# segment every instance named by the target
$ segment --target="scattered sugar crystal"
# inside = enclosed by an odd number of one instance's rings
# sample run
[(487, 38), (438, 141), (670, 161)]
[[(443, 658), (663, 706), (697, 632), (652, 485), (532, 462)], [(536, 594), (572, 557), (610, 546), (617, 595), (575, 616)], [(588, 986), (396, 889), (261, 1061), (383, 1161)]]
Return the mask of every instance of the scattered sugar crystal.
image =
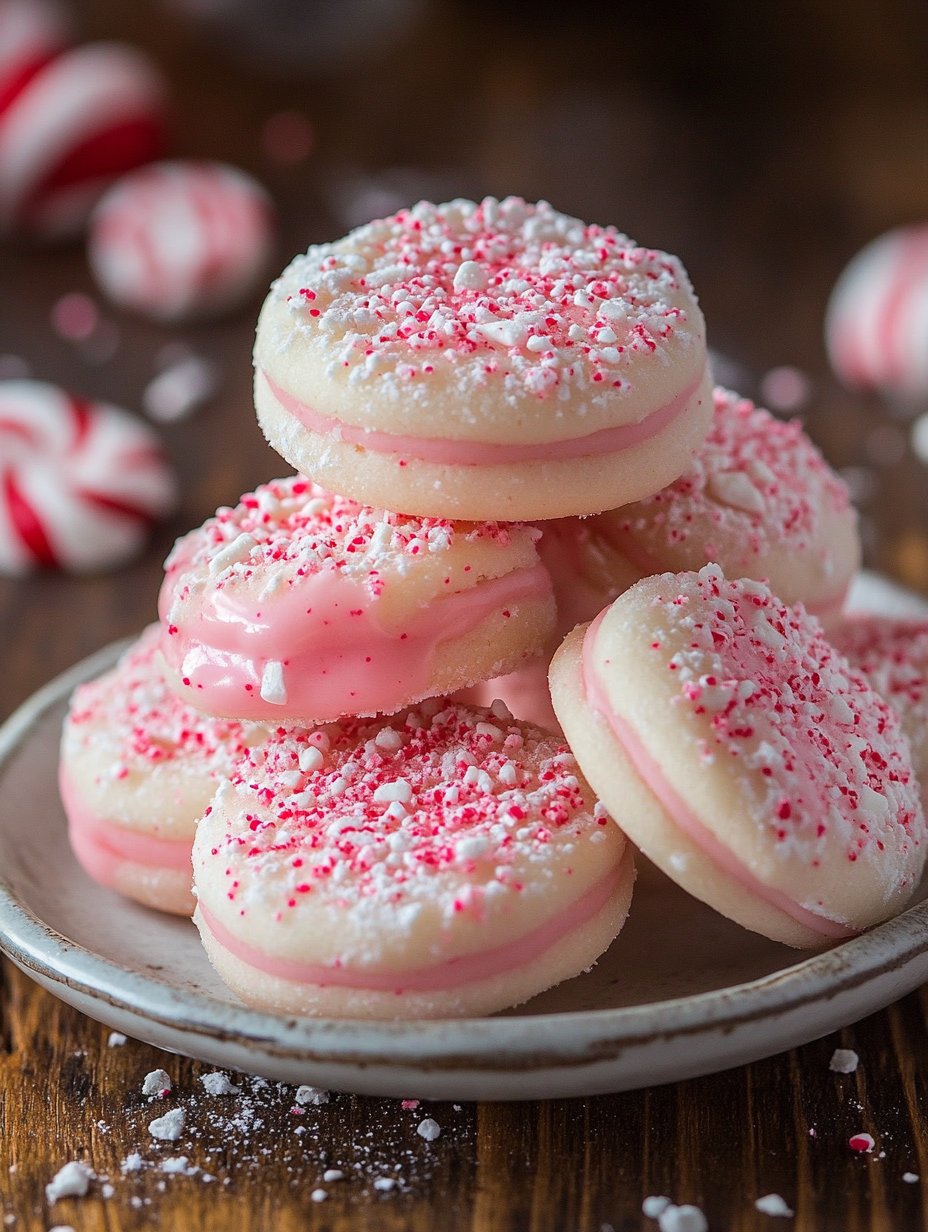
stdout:
[(708, 1226), (705, 1216), (698, 1207), (688, 1204), (678, 1206), (670, 1203), (662, 1212), (657, 1219), (660, 1232), (707, 1232)]
[(373, 1182), (373, 1188), (378, 1191), (387, 1192), (393, 1190), (396, 1185), (396, 1179), (387, 1177), (378, 1177)]
[(309, 1085), (302, 1085), (297, 1088), (295, 1096), (295, 1100), (298, 1105), (303, 1106), (311, 1105), (316, 1106), (324, 1105), (330, 1103), (330, 1095), (329, 1091)]
[(142, 1093), (147, 1096), (162, 1095), (169, 1093), (172, 1089), (172, 1080), (165, 1070), (157, 1069), (148, 1073), (143, 1080)]
[(437, 1122), (431, 1118), (426, 1118), (421, 1121), (417, 1127), (417, 1134), (425, 1140), (430, 1142), (435, 1140), (441, 1135), (441, 1128)]
[(642, 1211), (645, 1216), (652, 1219), (657, 1219), (671, 1204), (671, 1200), (665, 1196), (659, 1195), (653, 1195), (645, 1198), (642, 1204)]
[(162, 1116), (151, 1121), (148, 1126), (150, 1134), (156, 1139), (164, 1141), (175, 1141), (179, 1139), (183, 1132), (186, 1116), (185, 1112), (181, 1107), (169, 1111)]
[(128, 1155), (122, 1162), (120, 1166), (120, 1171), (124, 1174), (128, 1174), (137, 1172), (141, 1170), (143, 1166), (143, 1159), (140, 1153), (134, 1152)]
[(794, 1212), (779, 1194), (771, 1193), (757, 1199), (754, 1204), (757, 1210), (766, 1215), (778, 1217), (792, 1217)]
[(915, 1173), (907, 1171), (908, 1172), (903, 1173), (902, 1178), (903, 1182), (910, 1184), (913, 1184), (919, 1182), (919, 1175)]
[(106, 1200), (111, 1199), (115, 1193), (115, 1188), (110, 1182), (104, 1182), (101, 1187), (101, 1196)]
[(45, 1187), (46, 1199), (50, 1206), (62, 1198), (73, 1196), (82, 1197), (88, 1193), (90, 1182), (93, 1178), (94, 1174), (91, 1168), (85, 1163), (78, 1161), (71, 1161), (66, 1164), (57, 1172), (52, 1180)]
[(312, 1191), (310, 1196), (312, 1201), (317, 1203), (324, 1202), (328, 1197), (327, 1191), (321, 1188), (317, 1188)]
[[(49, 1229), (49, 1232), (76, 1232), (72, 1225), (55, 1225)], [(3, 1221), (9, 1226), (13, 1224), (16, 1218), (15, 1215), (7, 1215)]]
[(186, 1174), (189, 1170), (189, 1158), (183, 1155), (175, 1157), (169, 1157), (163, 1160), (161, 1164), (161, 1171), (166, 1174)]
[(833, 1072), (844, 1074), (854, 1073), (858, 1069), (859, 1057), (855, 1051), (847, 1049), (835, 1049), (829, 1063), (829, 1069)]
[(327, 1183), (332, 1183), (340, 1181), (345, 1178), (345, 1174), (343, 1170), (334, 1168), (324, 1170), (322, 1180)]
[(215, 1071), (200, 1076), (199, 1080), (207, 1093), (213, 1096), (228, 1096), (242, 1094), (242, 1088), (232, 1083), (224, 1072)]
[(127, 1036), (125, 1034), (114, 1031), (109, 1034), (107, 1041), (107, 1047), (120, 1047), (126, 1044), (127, 1040)]

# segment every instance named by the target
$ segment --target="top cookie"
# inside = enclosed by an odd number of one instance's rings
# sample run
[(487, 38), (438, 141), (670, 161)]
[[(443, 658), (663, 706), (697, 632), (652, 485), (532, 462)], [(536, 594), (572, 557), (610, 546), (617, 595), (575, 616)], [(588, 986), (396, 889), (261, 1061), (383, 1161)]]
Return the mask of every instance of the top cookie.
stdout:
[(328, 487), (359, 500), (429, 516), (539, 518), (598, 512), (654, 493), (680, 475), (708, 430), (712, 407), (702, 315), (678, 258), (638, 246), (613, 228), (585, 224), (540, 203), (488, 198), (481, 202), (421, 203), (296, 258), (273, 287), (260, 316), (255, 354), (257, 416), (272, 445), (292, 464)]

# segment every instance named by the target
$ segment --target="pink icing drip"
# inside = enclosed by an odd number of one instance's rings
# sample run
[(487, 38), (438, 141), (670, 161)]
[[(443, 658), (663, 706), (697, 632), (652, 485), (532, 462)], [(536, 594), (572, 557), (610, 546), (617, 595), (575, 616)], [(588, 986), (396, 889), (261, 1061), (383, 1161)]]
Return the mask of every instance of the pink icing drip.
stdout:
[(395, 434), (356, 426), (314, 410), (285, 391), (263, 371), (261, 375), (281, 407), (310, 430), (382, 454), (400, 455), (405, 459), (441, 465), (464, 466), (489, 466), (552, 460), (566, 460), (620, 452), (649, 440), (669, 426), (688, 409), (690, 401), (702, 383), (703, 374), (667, 404), (636, 423), (606, 428), (583, 436), (548, 442), (526, 443), (490, 443)]
[[(366, 586), (333, 570), (300, 578), (265, 601), (238, 599), (228, 587), (211, 590), (200, 611), (175, 632), (162, 637), (164, 657), (189, 684), (190, 699), (203, 708), (248, 719), (266, 719), (295, 715), (320, 721), (346, 713), (392, 712), (407, 699), (428, 694), (434, 657), (440, 644), (468, 633), (497, 610), (519, 602), (545, 599), (551, 592), (550, 578), (541, 564), (518, 570), (428, 603), (398, 629), (384, 629)], [(265, 662), (282, 662), (287, 692), (286, 704), (267, 703), (259, 696)], [(174, 592), (169, 579), (161, 594), (161, 619), (166, 626)]]
[(489, 979), (520, 968), (536, 960), (569, 933), (584, 926), (603, 910), (617, 891), (631, 860), (630, 849), (626, 848), (621, 860), (576, 901), (518, 939), (480, 952), (464, 955), (428, 966), (405, 971), (368, 969), (346, 966), (333, 967), (274, 957), (236, 937), (218, 921), (200, 900), (198, 910), (203, 922), (219, 944), (240, 961), (273, 977), (322, 987), (333, 986), (393, 993), (441, 991)]
[(604, 616), (604, 611), (590, 625), (584, 636), (582, 662), (584, 692), (590, 705), (608, 724), (614, 736), (630, 759), (639, 777), (652, 792), (673, 822), (702, 852), (709, 860), (746, 890), (781, 911), (799, 924), (824, 937), (843, 940), (856, 934), (856, 930), (816, 914), (797, 903), (781, 891), (764, 883), (737, 859), (728, 847), (709, 830), (675, 791), (629, 724), (613, 711), (591, 661), (596, 634)]
[(126, 861), (147, 867), (180, 871), (192, 871), (191, 860), (192, 834), (188, 840), (162, 839), (126, 829), (94, 813), (80, 796), (70, 779), (62, 769), (59, 774), (59, 790), (68, 820), (72, 845), (81, 863), (96, 880), (108, 885), (113, 884), (112, 870)]

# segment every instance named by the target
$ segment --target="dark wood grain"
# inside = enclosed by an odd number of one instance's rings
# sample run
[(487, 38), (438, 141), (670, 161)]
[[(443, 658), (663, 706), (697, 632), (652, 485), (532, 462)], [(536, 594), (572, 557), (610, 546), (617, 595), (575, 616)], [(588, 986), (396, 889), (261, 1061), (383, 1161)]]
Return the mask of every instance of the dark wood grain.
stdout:
[[(359, 69), (312, 78), (274, 78), (248, 69), (166, 5), (89, 0), (76, 11), (88, 35), (127, 37), (153, 50), (173, 81), (178, 152), (226, 158), (255, 171), (271, 186), (282, 216), (280, 263), (305, 244), (339, 234), (352, 220), (359, 190), (433, 195), (522, 192), (682, 253), (700, 292), (714, 346), (745, 368), (746, 393), (771, 365), (794, 363), (814, 382), (806, 423), (836, 465), (865, 468), (873, 491), (863, 510), (869, 563), (928, 593), (928, 490), (922, 465), (904, 448), (908, 426), (877, 402), (841, 393), (826, 372), (820, 329), (828, 290), (845, 260), (862, 242), (891, 225), (928, 217), (928, 161), (926, 157), (928, 11), (914, 0), (739, 5), (716, 0), (670, 15), (662, 5), (620, 13), (605, 5), (430, 4), (412, 41)], [(656, 1193), (701, 1206), (715, 1232), (752, 1232), (784, 1226), (807, 1232), (905, 1232), (927, 1227), (928, 996), (924, 990), (838, 1034), (768, 1061), (674, 1086), (592, 1099), (403, 1110), (398, 1101), (336, 1096), (329, 1105), (293, 1116), (291, 1092), (269, 1088), (223, 1104), (197, 1093), (202, 1066), (133, 1041), (108, 1048), (108, 1030), (70, 1010), (5, 966), (0, 1007), (0, 1213), (25, 1232), (66, 1224), (82, 1232), (161, 1228), (208, 1232), (398, 1229), (452, 1232), (618, 1232), (657, 1227), (641, 1215), (642, 1198)], [(250, 403), (250, 352), (256, 303), (229, 322), (170, 332), (113, 314), (122, 334), (116, 357), (96, 367), (50, 330), (49, 307), (63, 292), (93, 289), (80, 248), (51, 252), (8, 245), (0, 251), (0, 352), (23, 356), (36, 375), (136, 408), (163, 344), (177, 338), (220, 363), (225, 384), (214, 404), (164, 432), (184, 485), (180, 509), (138, 562), (114, 574), (81, 580), (53, 575), (0, 583), (0, 709), (4, 715), (55, 672), (152, 619), (163, 557), (173, 537), (259, 481), (286, 469), (260, 439)], [(166, 1067), (190, 1116), (182, 1153), (217, 1179), (164, 1175), (152, 1167), (123, 1177), (119, 1163), (135, 1149), (154, 1162), (178, 1152), (150, 1145), (145, 1126), (156, 1113), (139, 1091), (146, 1071)], [(272, 165), (262, 155), (258, 135), (266, 117), (283, 106), (305, 109), (319, 134), (314, 156), (293, 168)], [(115, 1189), (45, 1208), (44, 1187), (62, 1162), (84, 1157)], [(772, 1191), (783, 1195), (797, 1214), (781, 1223), (755, 1211), (754, 1199)], [(890, 467), (875, 459), (872, 433), (879, 426), (900, 442), (901, 458)], [(855, 1075), (832, 1075), (827, 1064), (836, 1045), (857, 1050), (862, 1065)], [(326, 1166), (345, 1169), (322, 1204), (311, 1199)], [(861, 1129), (878, 1139), (873, 1156), (855, 1155), (846, 1140)], [(444, 1131), (429, 1145), (414, 1130), (426, 1110)], [(232, 1124), (240, 1106), (252, 1107), (261, 1124)], [(399, 1178), (390, 1193), (373, 1187), (383, 1175)], [(906, 1170), (927, 1180), (904, 1184)]]

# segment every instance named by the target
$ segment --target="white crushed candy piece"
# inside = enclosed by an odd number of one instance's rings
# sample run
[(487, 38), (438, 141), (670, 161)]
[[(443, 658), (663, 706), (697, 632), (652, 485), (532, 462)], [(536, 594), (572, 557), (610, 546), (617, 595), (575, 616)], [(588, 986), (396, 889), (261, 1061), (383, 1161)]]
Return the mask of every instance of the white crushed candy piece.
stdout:
[(310, 1193), (311, 1200), (316, 1203), (324, 1202), (328, 1197), (327, 1191), (321, 1188), (316, 1188)]
[(500, 320), (479, 324), (474, 327), (489, 340), (507, 347), (518, 347), (522, 345), (528, 332), (524, 326), (515, 321)]
[(114, 1196), (115, 1192), (115, 1188), (110, 1182), (104, 1182), (101, 1187), (100, 1194), (106, 1200), (108, 1200)]
[(827, 697), (826, 704), (829, 718), (838, 723), (850, 725), (855, 722), (854, 712), (846, 700), (838, 694), (832, 694)]
[(297, 1089), (295, 1096), (295, 1102), (301, 1106), (320, 1106), (330, 1103), (330, 1091), (310, 1085), (300, 1085)]
[(301, 750), (299, 757), (299, 767), (301, 771), (312, 773), (318, 770), (322, 765), (324, 760), (324, 756), (321, 750), (314, 746), (309, 746)]
[(913, 1184), (919, 1182), (919, 1174), (908, 1171), (902, 1174), (902, 1181), (908, 1184)]
[(183, 1108), (176, 1108), (169, 1111), (162, 1116), (151, 1121), (148, 1127), (151, 1136), (162, 1141), (176, 1141), (182, 1136), (186, 1118), (186, 1114)]
[(146, 1074), (142, 1084), (142, 1094), (148, 1096), (163, 1095), (172, 1091), (172, 1080), (164, 1069), (156, 1069)]
[(394, 781), (382, 784), (375, 789), (372, 798), (375, 803), (386, 803), (396, 801), (407, 804), (412, 800), (412, 785), (406, 780), (401, 778)]
[(859, 1055), (853, 1050), (839, 1048), (834, 1051), (829, 1063), (829, 1069), (833, 1072), (844, 1074), (854, 1073), (858, 1069)]
[(218, 1070), (200, 1076), (199, 1080), (207, 1093), (213, 1096), (228, 1096), (242, 1094), (242, 1088), (232, 1083), (226, 1075)]
[(705, 1215), (698, 1207), (688, 1204), (678, 1206), (671, 1203), (662, 1212), (657, 1219), (660, 1232), (707, 1232), (708, 1224)]
[(474, 261), (466, 260), (458, 268), (453, 279), (453, 290), (459, 293), (464, 290), (470, 290), (477, 291), (482, 290), (488, 285), (488, 276), (484, 268)]
[(161, 1172), (167, 1174), (184, 1174), (188, 1171), (189, 1161), (187, 1156), (182, 1155), (175, 1157), (169, 1157), (163, 1160), (161, 1164)]
[[(75, 1232), (73, 1225), (55, 1225), (49, 1229), (49, 1232)], [(3, 1222), (8, 1226), (12, 1226), (16, 1219), (15, 1215), (6, 1215)]]
[(64, 1197), (84, 1197), (88, 1193), (91, 1181), (94, 1177), (94, 1173), (88, 1165), (79, 1161), (70, 1161), (62, 1167), (45, 1187), (46, 1200), (50, 1206)]
[(151, 419), (161, 423), (172, 423), (186, 418), (215, 395), (220, 384), (217, 366), (202, 357), (188, 356), (159, 373), (145, 388), (142, 398), (144, 410)]
[(384, 727), (378, 731), (373, 740), (379, 749), (390, 752), (398, 750), (403, 745), (403, 738), (401, 734), (392, 727)]
[(397, 1183), (394, 1178), (386, 1177), (378, 1177), (373, 1182), (373, 1189), (383, 1192), (388, 1192), (394, 1189)]
[(322, 1180), (327, 1183), (332, 1183), (340, 1181), (345, 1178), (345, 1174), (343, 1170), (334, 1168), (324, 1170)]
[(431, 1118), (425, 1118), (418, 1124), (416, 1133), (425, 1140), (430, 1142), (435, 1140), (441, 1135), (441, 1128), (437, 1122)]
[(671, 1200), (665, 1196), (661, 1195), (652, 1195), (645, 1198), (642, 1204), (642, 1212), (647, 1218), (656, 1219), (671, 1205)]
[(209, 575), (215, 578), (227, 569), (246, 560), (256, 545), (256, 541), (253, 536), (247, 533), (241, 533), (212, 557), (209, 563)]
[(708, 484), (708, 492), (718, 503), (750, 513), (762, 513), (766, 507), (763, 496), (744, 472), (727, 471), (711, 475)]
[(262, 673), (260, 695), (263, 700), (272, 705), (282, 705), (287, 703), (287, 692), (284, 677), (283, 664), (279, 661), (271, 660), (265, 663)]
[(126, 1044), (127, 1040), (127, 1036), (121, 1032), (111, 1031), (107, 1039), (107, 1047), (120, 1047)]
[(141, 1171), (143, 1166), (143, 1158), (139, 1152), (132, 1152), (124, 1159), (120, 1165), (120, 1170), (124, 1175)]
[(794, 1212), (779, 1194), (771, 1193), (757, 1199), (754, 1204), (758, 1211), (769, 1216), (789, 1218), (793, 1216)]

